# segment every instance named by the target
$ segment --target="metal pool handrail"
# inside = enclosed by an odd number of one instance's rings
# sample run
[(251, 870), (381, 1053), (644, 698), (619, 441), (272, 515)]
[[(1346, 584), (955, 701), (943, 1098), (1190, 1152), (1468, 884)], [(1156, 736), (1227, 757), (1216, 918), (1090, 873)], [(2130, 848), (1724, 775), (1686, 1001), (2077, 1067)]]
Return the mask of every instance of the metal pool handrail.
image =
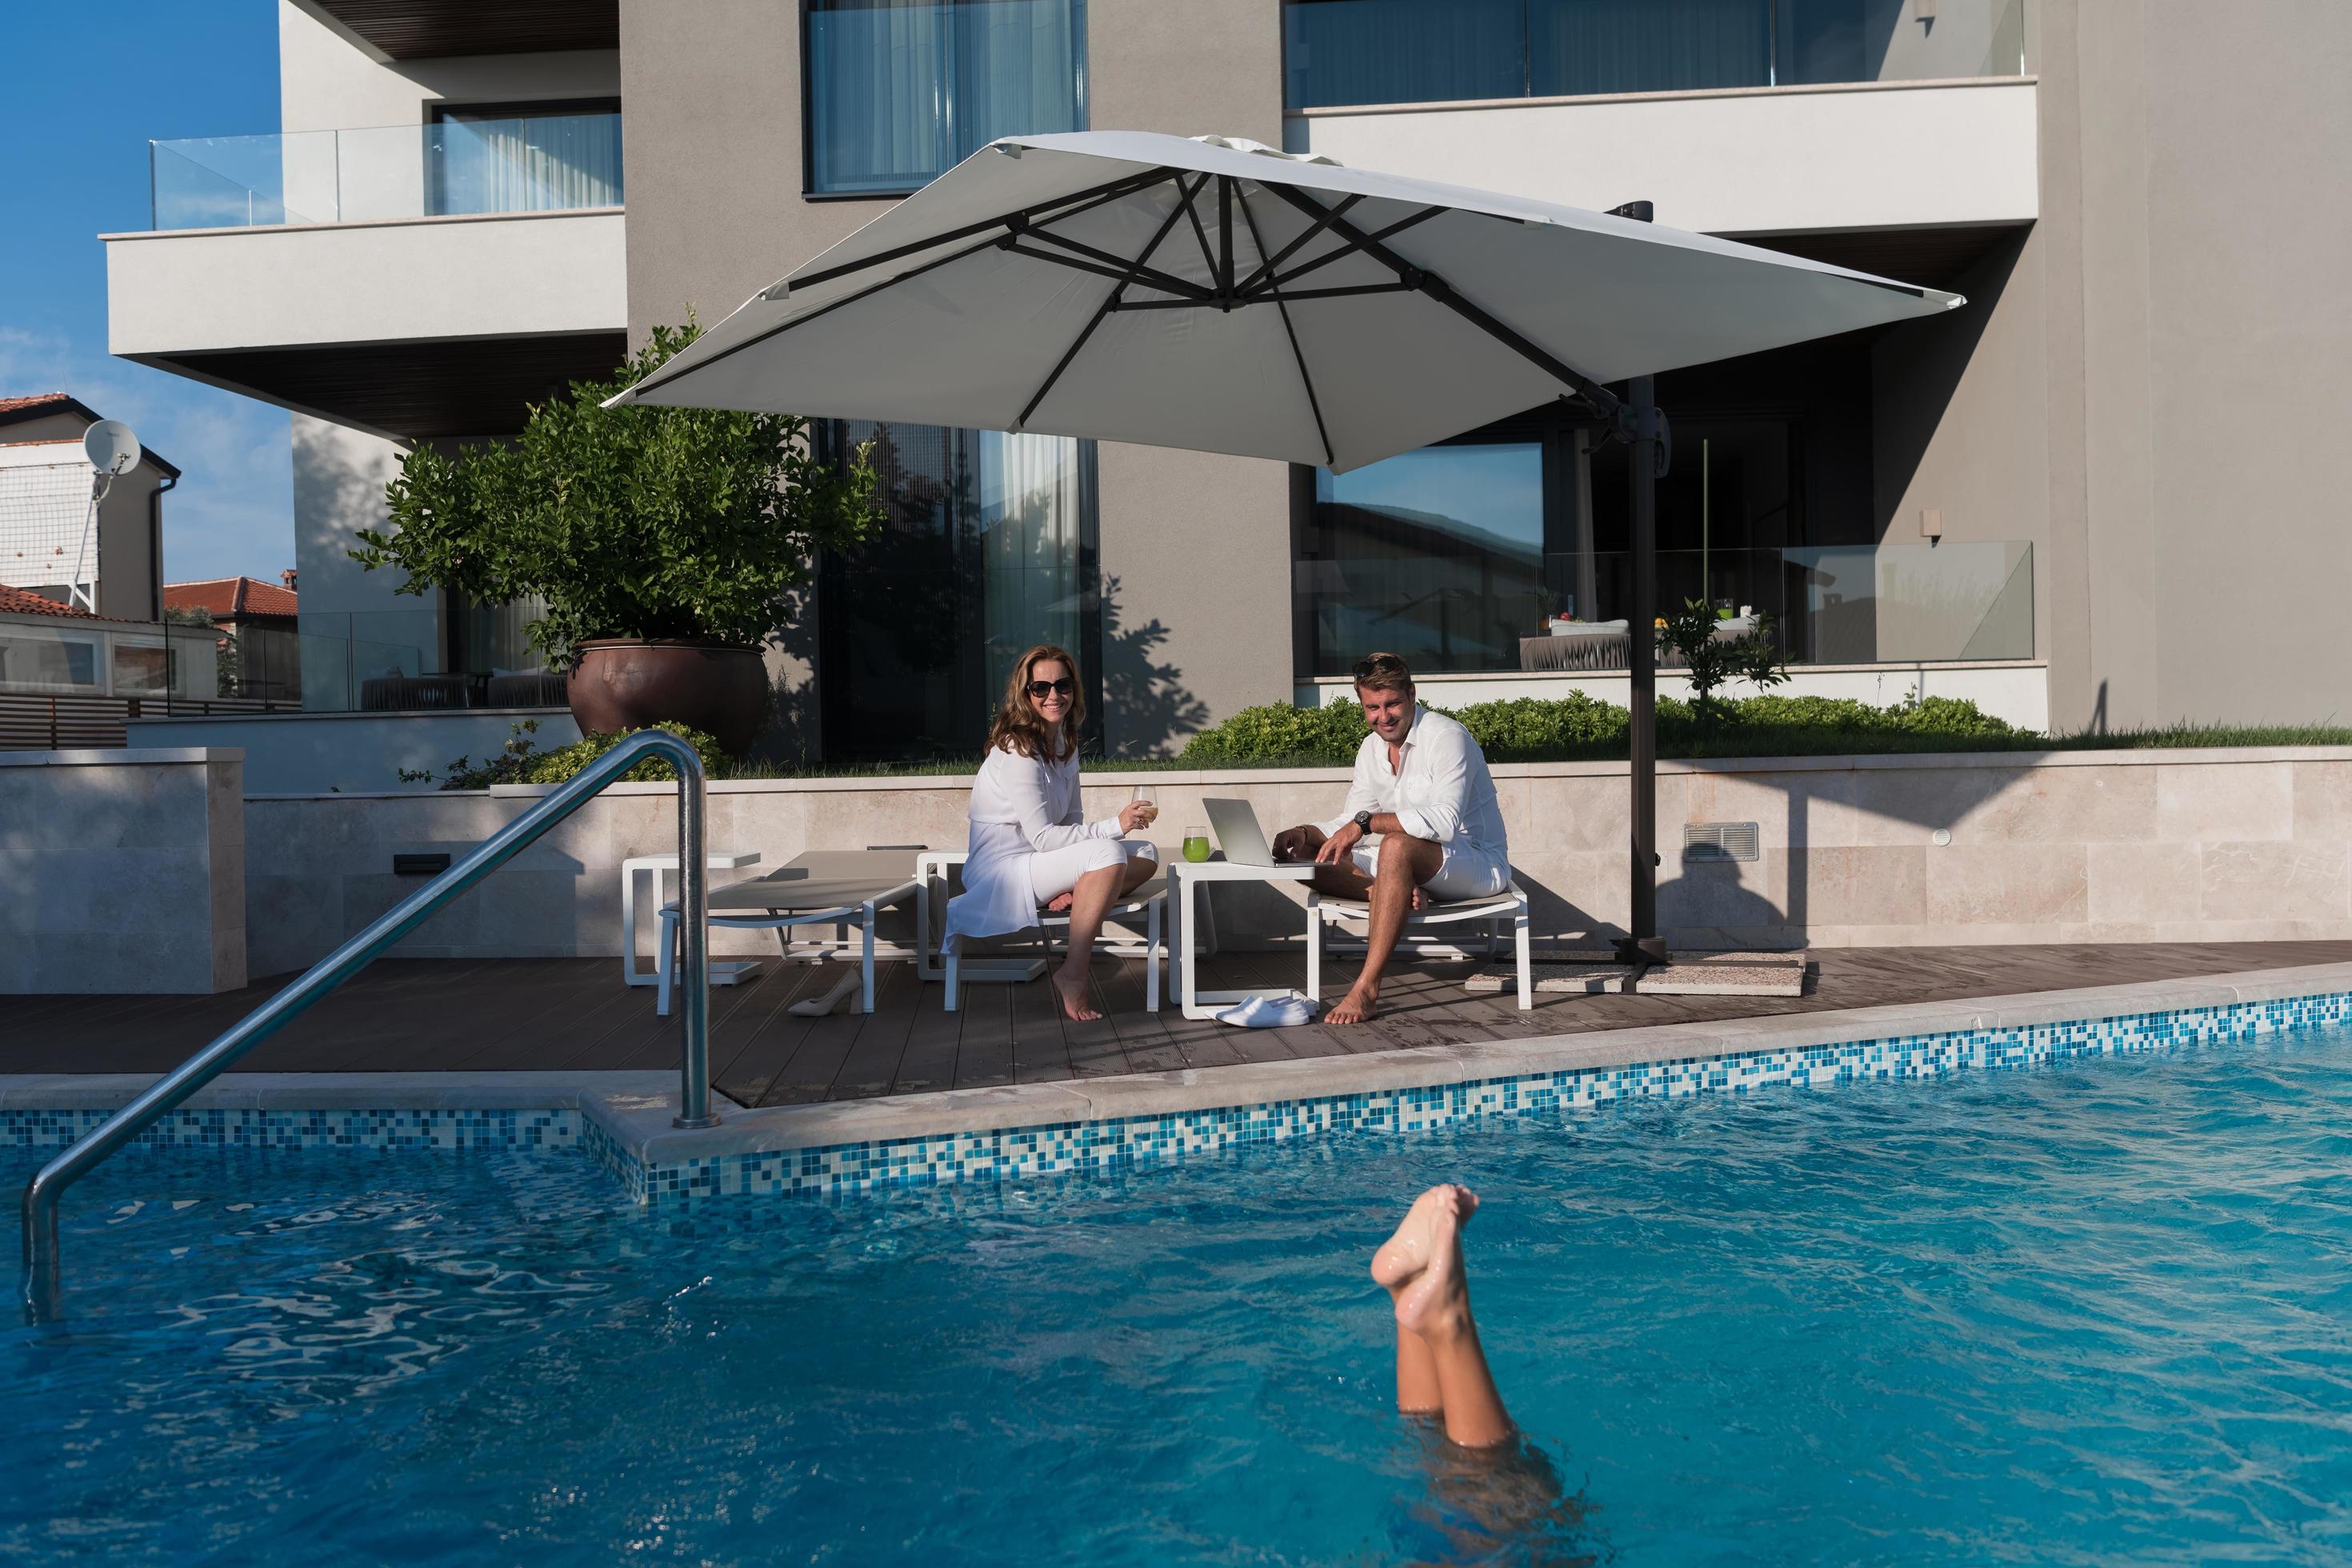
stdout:
[(705, 777), (699, 756), (688, 742), (664, 731), (647, 730), (628, 737), (341, 947), (46, 1165), (28, 1182), (23, 1195), (24, 1295), (29, 1320), (37, 1323), (60, 1316), (58, 1212), (63, 1190), (447, 904), (547, 832), (639, 762), (658, 755), (678, 770), (678, 851), (684, 953), (681, 973), (682, 1096), (677, 1128), (704, 1128), (718, 1124), (709, 1100)]

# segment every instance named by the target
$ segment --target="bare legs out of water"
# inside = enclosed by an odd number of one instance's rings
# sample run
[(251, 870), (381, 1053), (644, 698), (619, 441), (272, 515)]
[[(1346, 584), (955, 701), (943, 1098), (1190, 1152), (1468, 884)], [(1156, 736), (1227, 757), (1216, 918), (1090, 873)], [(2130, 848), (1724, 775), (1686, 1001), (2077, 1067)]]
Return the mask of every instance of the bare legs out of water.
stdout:
[(1515, 1430), (1487, 1367), (1472, 1314), (1459, 1235), (1477, 1209), (1477, 1198), (1465, 1188), (1445, 1184), (1428, 1190), (1415, 1201), (1394, 1235), (1374, 1253), (1372, 1277), (1391, 1293), (1397, 1327), (1397, 1394), (1400, 1411), (1442, 1417), (1446, 1437), (1464, 1447), (1485, 1448), (1506, 1442)]

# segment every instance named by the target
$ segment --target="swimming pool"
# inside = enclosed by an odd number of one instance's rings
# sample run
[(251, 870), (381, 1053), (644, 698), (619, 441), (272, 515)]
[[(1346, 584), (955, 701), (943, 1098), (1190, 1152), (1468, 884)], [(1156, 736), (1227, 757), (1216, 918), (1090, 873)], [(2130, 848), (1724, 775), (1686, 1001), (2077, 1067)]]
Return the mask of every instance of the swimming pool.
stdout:
[[(1594, 1552), (1623, 1563), (2352, 1561), (2352, 1033), (2336, 1031), (2024, 1071), (1633, 1105), (1596, 1114), (1488, 1121), (1412, 1137), (1284, 1143), (1211, 1163), (1116, 1175), (869, 1194), (835, 1204), (731, 1200), (645, 1212), (576, 1152), (406, 1155), (140, 1150), (102, 1169), (67, 1205), (68, 1324), (0, 1334), (12, 1428), (0, 1462), (0, 1552), (29, 1561), (877, 1563), (1562, 1561)], [(1468, 1234), (1475, 1299), (1498, 1378), (1535, 1457), (1499, 1477), (1454, 1463), (1389, 1409), (1389, 1317), (1364, 1262), (1413, 1191), (1444, 1177), (1477, 1186), (1487, 1205)]]

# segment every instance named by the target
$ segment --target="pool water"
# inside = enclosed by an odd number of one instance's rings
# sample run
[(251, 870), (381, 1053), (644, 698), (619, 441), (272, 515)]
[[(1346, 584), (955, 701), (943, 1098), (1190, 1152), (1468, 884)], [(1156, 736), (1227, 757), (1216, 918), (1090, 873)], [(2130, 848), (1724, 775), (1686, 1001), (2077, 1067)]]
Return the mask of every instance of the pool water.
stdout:
[[(2352, 1038), (2340, 1034), (2019, 1071), (1643, 1105), (1592, 1116), (1291, 1145), (1161, 1172), (875, 1195), (833, 1205), (742, 1199), (667, 1217), (635, 1211), (580, 1156), (132, 1152), (68, 1198), (66, 1326), (0, 1331), (9, 1431), (0, 1455), (0, 1559), (32, 1562), (1033, 1563), (2352, 1562)], [(1408, 1198), (1437, 1179), (1466, 1181), (1486, 1203), (1467, 1235), (1474, 1300), (1500, 1385), (1528, 1438), (1517, 1455), (1472, 1461), (1392, 1413), (1388, 1305), (1363, 1269)]]

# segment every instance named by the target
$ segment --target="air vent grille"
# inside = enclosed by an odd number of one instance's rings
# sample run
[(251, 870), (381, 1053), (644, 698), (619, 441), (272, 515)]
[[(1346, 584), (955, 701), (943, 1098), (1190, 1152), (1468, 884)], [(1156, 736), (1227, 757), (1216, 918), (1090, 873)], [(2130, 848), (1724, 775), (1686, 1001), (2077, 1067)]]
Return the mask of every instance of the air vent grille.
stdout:
[(1683, 858), (1686, 862), (1711, 861), (1756, 861), (1759, 854), (1759, 829), (1756, 822), (1727, 822), (1720, 823), (1688, 823), (1684, 827)]

